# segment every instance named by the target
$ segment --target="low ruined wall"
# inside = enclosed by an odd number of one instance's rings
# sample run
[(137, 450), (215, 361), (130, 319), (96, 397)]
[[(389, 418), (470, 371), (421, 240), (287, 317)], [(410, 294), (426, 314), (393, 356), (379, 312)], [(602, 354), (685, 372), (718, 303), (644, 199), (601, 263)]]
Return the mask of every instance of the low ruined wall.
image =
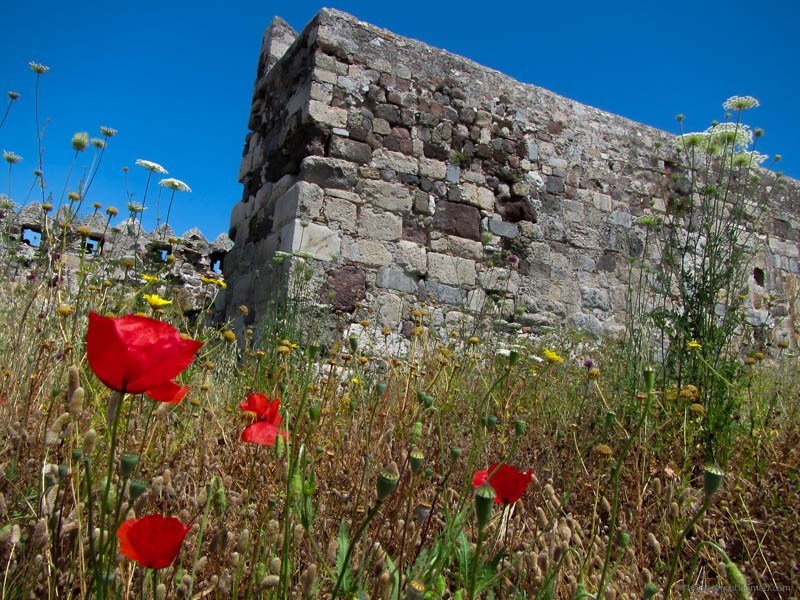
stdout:
[[(441, 328), (465, 315), (488, 315), (504, 327), (532, 333), (570, 325), (594, 334), (613, 333), (621, 328), (631, 257), (642, 257), (646, 231), (635, 223), (641, 215), (664, 214), (680, 180), (669, 134), (570, 100), (427, 45), (389, 33), (337, 11), (322, 10), (298, 36), (279, 18), (267, 30), (262, 48), (240, 177), (245, 193), (232, 212), (230, 234), (235, 243), (223, 268), (229, 284), (226, 314), (236, 319), (238, 306), (248, 306), (247, 322), (257, 322), (266, 302), (285, 286), (293, 265), (302, 264), (307, 281), (302, 290), (317, 302), (354, 315), (368, 314), (397, 336), (409, 330), (412, 311), (425, 303), (433, 325)], [(760, 232), (753, 254), (761, 275), (752, 279), (753, 299), (749, 319), (796, 335), (800, 226), (796, 209), (800, 186), (789, 180), (785, 189), (773, 188), (771, 218)]]
[[(81, 285), (85, 276), (90, 290), (101, 286), (103, 281), (120, 281), (143, 271), (150, 274), (159, 273), (163, 289), (153, 290), (173, 299), (184, 314), (191, 315), (208, 307), (217, 295), (217, 289), (202, 282), (199, 277), (220, 277), (223, 259), (234, 243), (224, 233), (212, 241), (207, 241), (199, 229), (193, 228), (178, 236), (167, 224), (148, 232), (143, 230), (138, 220), (130, 218), (116, 222), (100, 211), (82, 219), (71, 219), (66, 231), (66, 241), (62, 243), (61, 236), (68, 213), (62, 209), (56, 216), (45, 210), (39, 202), (33, 202), (18, 210), (7, 209), (0, 211), (0, 225), (3, 235), (0, 251), (8, 270), (6, 277), (11, 280), (23, 280), (39, 270), (38, 264), (47, 257), (61, 262), (63, 283), (70, 286)], [(135, 258), (136, 269), (126, 268), (125, 263)]]

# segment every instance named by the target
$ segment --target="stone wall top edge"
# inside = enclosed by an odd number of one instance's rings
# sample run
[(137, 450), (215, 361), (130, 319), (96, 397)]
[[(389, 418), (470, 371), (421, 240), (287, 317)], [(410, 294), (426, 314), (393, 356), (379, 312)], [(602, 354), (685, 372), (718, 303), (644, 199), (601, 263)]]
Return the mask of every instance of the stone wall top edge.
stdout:
[[(547, 98), (564, 109), (576, 113), (587, 111), (586, 121), (605, 120), (623, 129), (645, 135), (651, 135), (664, 141), (674, 138), (675, 134), (575, 100), (534, 84), (523, 82), (509, 75), (468, 58), (412, 38), (403, 36), (359, 19), (353, 15), (337, 9), (322, 8), (299, 33), (295, 44), (286, 54), (285, 58), (289, 57), (295, 47), (300, 45), (300, 40), (310, 40), (316, 44), (325, 39), (326, 31), (335, 31), (340, 39), (348, 29), (352, 31), (359, 30), (369, 36), (381, 38), (392, 44), (397, 54), (434, 53), (438, 56), (433, 63), (441, 63), (448, 66), (450, 70), (457, 69), (469, 72), (470, 77), (465, 79), (478, 80), (497, 90), (498, 95), (507, 89), (514, 90), (517, 102), (532, 94)], [(366, 44), (359, 44), (359, 57), (353, 57), (356, 62), (366, 62), (375, 51)], [(783, 182), (791, 189), (789, 196), (800, 197), (800, 180), (784, 177)], [(357, 35), (349, 35), (351, 42), (358, 43)], [(766, 173), (775, 174), (767, 169), (762, 169)]]

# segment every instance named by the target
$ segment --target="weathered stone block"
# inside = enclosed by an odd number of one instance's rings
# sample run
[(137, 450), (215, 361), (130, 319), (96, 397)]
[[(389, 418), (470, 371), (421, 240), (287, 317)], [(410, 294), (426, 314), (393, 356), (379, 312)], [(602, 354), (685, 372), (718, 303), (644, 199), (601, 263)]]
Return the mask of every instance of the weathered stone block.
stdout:
[(337, 136), (332, 136), (329, 143), (329, 153), (331, 157), (339, 158), (359, 164), (365, 164), (370, 161), (372, 154), (372, 149), (368, 144), (352, 140), (348, 138)]
[(378, 180), (364, 180), (361, 184), (360, 188), (361, 194), (365, 199), (367, 203), (379, 208), (398, 213), (410, 211), (412, 206), (412, 198), (409, 190), (405, 185)]
[(476, 240), (480, 240), (480, 222), (481, 218), (478, 209), (472, 206), (442, 200), (437, 203), (433, 224), (435, 228), (443, 232), (464, 238)]
[(519, 227), (513, 223), (508, 223), (499, 219), (488, 219), (488, 230), (493, 234), (498, 236), (512, 239), (518, 237), (519, 233)]
[(306, 119), (310, 119), (320, 124), (332, 127), (346, 128), (347, 122), (347, 111), (341, 108), (329, 106), (318, 101), (309, 99), (304, 108)]
[(409, 174), (416, 174), (419, 169), (418, 161), (414, 157), (384, 149), (378, 149), (372, 155), (370, 166), (382, 169), (390, 169), (398, 173)]
[(300, 180), (277, 200), (273, 220), (275, 230), (281, 228), (287, 223), (297, 218), (312, 220), (318, 217), (322, 208), (324, 193), (320, 186)]
[(427, 264), (426, 251), (425, 247), (411, 241), (405, 240), (400, 240), (397, 244), (397, 248), (395, 254), (395, 260), (398, 265), (408, 272), (420, 275), (424, 275), (427, 271)]
[(419, 174), (432, 180), (443, 180), (446, 176), (447, 168), (447, 164), (442, 161), (426, 158), (419, 158)]
[(463, 200), (467, 203), (486, 211), (493, 211), (494, 207), (495, 199), (493, 192), (487, 188), (467, 183), (462, 184)]
[(355, 231), (357, 214), (356, 205), (350, 201), (330, 196), (325, 198), (321, 213), (328, 223), (337, 223), (343, 231)]
[(280, 231), (281, 241), (280, 250), (289, 253), (295, 252), (307, 254), (316, 259), (330, 261), (340, 253), (340, 237), (338, 233), (325, 226), (314, 223), (305, 223), (297, 219), (284, 226)]
[(353, 163), (340, 159), (315, 156), (308, 156), (301, 161), (300, 172), (300, 178), (305, 181), (316, 184), (325, 188), (337, 188), (349, 190), (355, 186), (358, 180), (357, 169)]
[(403, 220), (402, 216), (388, 212), (377, 212), (365, 206), (361, 211), (358, 222), (357, 232), (362, 236), (379, 240), (384, 240), (391, 241), (401, 239), (403, 232)]
[(342, 255), (344, 259), (373, 266), (384, 266), (393, 263), (393, 255), (383, 242), (371, 239), (354, 239), (347, 236), (342, 242)]
[(325, 275), (325, 282), (320, 290), (320, 302), (331, 304), (334, 309), (350, 312), (354, 311), (358, 303), (364, 300), (366, 296), (366, 279), (364, 271), (352, 265), (348, 265), (341, 268), (328, 271)]
[(417, 280), (410, 276), (400, 269), (390, 266), (386, 266), (378, 269), (376, 280), (376, 286), (380, 288), (386, 288), (408, 293), (415, 293), (417, 290)]
[(467, 297), (467, 291), (459, 288), (429, 280), (425, 282), (425, 290), (435, 302), (451, 305), (462, 306), (466, 303)]
[(477, 276), (475, 260), (473, 260), (431, 252), (427, 254), (428, 264), (428, 275), (430, 279), (443, 283), (456, 286), (474, 286)]

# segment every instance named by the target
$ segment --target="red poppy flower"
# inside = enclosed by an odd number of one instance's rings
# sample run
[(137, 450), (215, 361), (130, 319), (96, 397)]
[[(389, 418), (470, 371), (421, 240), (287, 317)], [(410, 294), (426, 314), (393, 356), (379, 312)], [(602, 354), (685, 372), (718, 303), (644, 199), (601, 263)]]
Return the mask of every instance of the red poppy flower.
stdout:
[(167, 517), (157, 514), (153, 514), (137, 519), (130, 519), (123, 522), (119, 527), (116, 534), (120, 542), (120, 552), (128, 558), (134, 560), (145, 568), (159, 569), (169, 566), (177, 557), (184, 539), (192, 525), (184, 526), (180, 520), (174, 517)]
[(243, 430), (241, 440), (266, 445), (274, 445), (278, 435), (287, 438), (287, 432), (279, 429), (282, 417), (279, 413), (280, 399), (271, 400), (262, 393), (248, 394), (246, 402), (239, 403), (242, 412), (254, 414), (254, 423)]
[(495, 504), (512, 504), (518, 500), (527, 489), (531, 481), (533, 473), (533, 469), (523, 472), (518, 471), (515, 467), (504, 464), (497, 467), (497, 463), (493, 463), (488, 469), (475, 472), (473, 476), (473, 485), (476, 489), (488, 481), (491, 486), (495, 491)]
[(186, 395), (191, 388), (188, 386), (181, 386), (173, 381), (169, 381), (145, 392), (145, 394), (149, 397), (160, 402), (176, 404), (180, 402)]
[(185, 338), (170, 324), (143, 316), (132, 315), (116, 318), (109, 318), (90, 312), (87, 338), (87, 355), (90, 366), (99, 379), (108, 387), (119, 392), (136, 394), (152, 390), (169, 382), (190, 364), (203, 343)]

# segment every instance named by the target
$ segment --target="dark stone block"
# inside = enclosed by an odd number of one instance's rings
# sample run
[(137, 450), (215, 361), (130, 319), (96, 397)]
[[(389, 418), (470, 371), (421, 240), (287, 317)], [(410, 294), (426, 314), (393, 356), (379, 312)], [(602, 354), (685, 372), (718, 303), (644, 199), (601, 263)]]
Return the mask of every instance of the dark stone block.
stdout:
[(433, 223), (434, 228), (439, 230), (445, 233), (469, 239), (480, 240), (480, 211), (475, 207), (459, 203), (442, 201), (437, 202)]
[(364, 300), (366, 296), (366, 279), (364, 271), (354, 266), (350, 265), (326, 272), (326, 280), (320, 291), (320, 299), (322, 303), (330, 303), (335, 309), (347, 312), (354, 312), (356, 304)]
[(563, 178), (555, 176), (548, 176), (546, 180), (546, 189), (547, 193), (554, 194), (562, 194), (565, 190), (565, 182)]
[(403, 214), (403, 232), (402, 236), (404, 240), (412, 241), (419, 244), (427, 245), (428, 241), (428, 236), (422, 225), (420, 220), (416, 217), (408, 214)]
[(428, 158), (445, 161), (449, 158), (449, 151), (443, 146), (438, 144), (434, 144), (430, 142), (424, 142), (423, 147), (424, 156)]
[(336, 136), (332, 136), (329, 145), (328, 155), (336, 158), (340, 158), (360, 164), (365, 164), (370, 161), (372, 153), (371, 147), (367, 144), (352, 140), (347, 138)]

